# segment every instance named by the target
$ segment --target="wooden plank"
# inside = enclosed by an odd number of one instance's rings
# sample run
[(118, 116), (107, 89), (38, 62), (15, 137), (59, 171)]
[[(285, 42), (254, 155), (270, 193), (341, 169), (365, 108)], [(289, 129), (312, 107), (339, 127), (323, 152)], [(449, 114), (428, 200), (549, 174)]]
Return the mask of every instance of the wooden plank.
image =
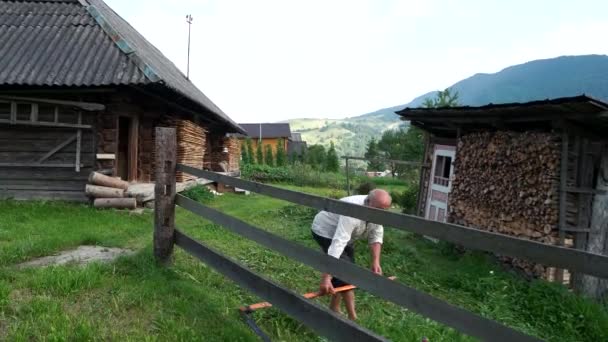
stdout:
[(585, 194), (595, 194), (593, 195), (602, 194), (606, 194), (607, 192), (608, 191), (589, 188), (573, 187), (566, 187), (566, 192), (570, 193)]
[[(566, 191), (567, 184), (568, 164), (569, 142), (569, 137), (567, 131), (562, 132), (562, 146), (561, 151), (560, 174), (559, 208), (558, 223), (559, 245), (564, 246), (565, 237), (566, 217), (567, 198)], [(557, 269), (555, 277), (557, 282), (563, 282), (564, 269)]]
[[(49, 163), (45, 164), (33, 163), (29, 162), (31, 163), (0, 163), (0, 167), (13, 168), (73, 168), (75, 164), (57, 164)], [(86, 165), (80, 165), (80, 167), (84, 167)]]
[(29, 191), (19, 190), (4, 190), (0, 189), (0, 199), (28, 200), (36, 200), (40, 199), (49, 200), (60, 200), (80, 202), (84, 202), (89, 201), (84, 194), (84, 191), (58, 191), (54, 190), (50, 191), (40, 190)]
[(83, 125), (74, 124), (60, 123), (42, 122), (20, 121), (15, 120), (15, 121), (0, 119), (0, 124), (8, 124), (26, 126), (44, 127), (67, 128), (73, 128), (90, 129), (94, 126), (90, 125), (81, 124)]
[[(74, 134), (74, 129), (70, 128), (69, 129), (40, 127), (22, 127), (4, 126), (0, 126), (0, 143), (6, 143), (7, 141), (24, 140), (30, 141), (31, 140), (44, 140), (51, 141), (64, 138), (70, 134)], [(85, 131), (83, 136), (87, 136), (92, 135), (91, 131)]]
[(82, 189), (84, 189), (86, 184), (83, 182), (77, 186), (69, 184), (64, 184), (61, 182), (53, 182), (47, 181), (45, 185), (37, 184), (38, 185), (26, 184), (0, 184), (0, 191), (5, 190), (35, 191), (65, 191), (82, 192)]
[[(46, 160), (51, 156), (65, 147), (72, 143), (73, 141), (78, 139), (78, 134), (71, 136), (67, 139), (52, 149), (38, 160), (37, 162), (40, 163), (44, 162)], [(79, 153), (80, 146), (77, 146), (77, 152)]]
[(96, 159), (101, 160), (114, 160), (116, 159), (116, 155), (114, 154), (96, 154)]
[[(65, 140), (17, 140), (13, 142), (0, 141), (0, 152), (40, 152), (39, 157), (49, 152), (49, 148)], [(89, 152), (93, 152), (94, 150), (92, 141), (92, 136), (87, 136), (87, 139), (84, 139), (80, 149)], [(76, 146), (74, 143), (63, 148), (60, 152), (70, 152), (74, 153), (76, 150)]]
[(424, 316), (454, 328), (466, 334), (477, 337), (483, 340), (502, 341), (538, 341), (533, 338), (498, 323), (457, 307), (417, 290), (375, 274), (368, 270), (349, 262), (332, 257), (294, 242), (279, 237), (247, 223), (196, 202), (181, 195), (177, 195), (176, 203), (183, 208), (224, 227), (231, 231), (291, 258), (314, 268), (322, 272), (331, 274), (357, 286), (375, 295), (411, 310)]
[(82, 133), (81, 129), (78, 129), (76, 139), (76, 152), (75, 159), (76, 157), (75, 166), (75, 171), (78, 172), (80, 171), (81, 147), (82, 137)]
[(221, 274), (227, 277), (254, 294), (272, 303), (287, 314), (324, 336), (334, 341), (352, 342), (357, 341), (388, 341), (380, 336), (335, 313), (331, 312), (317, 304), (307, 300), (298, 294), (279, 285), (255, 273), (206, 246), (192, 239), (177, 230), (175, 239), (178, 246), (205, 263)]
[[(8, 123), (15, 124), (17, 120), (17, 103), (15, 102), (11, 102), (11, 107), (10, 120), (8, 120)], [(0, 120), (0, 122), (3, 122), (7, 120), (5, 120)]]
[(50, 99), (39, 98), (33, 97), (9, 96), (0, 96), (0, 99), (12, 101), (23, 101), (28, 102), (48, 104), (52, 104), (71, 107), (78, 108), (87, 111), (101, 111), (105, 110), (105, 106), (103, 104), (86, 102), (66, 101), (62, 100)]
[(6, 180), (13, 179), (19, 179), (58, 180), (85, 180), (88, 178), (88, 174), (92, 171), (92, 168), (83, 168), (80, 173), (76, 173), (71, 166), (70, 168), (45, 168), (37, 166), (38, 167), (26, 168), (8, 168), (0, 167), (0, 179)]
[[(587, 246), (587, 251), (598, 254), (608, 254), (608, 250), (606, 250), (608, 230), (608, 192), (607, 194), (597, 195), (593, 198), (591, 224), (591, 230), (588, 237)], [(606, 287), (607, 283), (601, 281), (596, 277), (586, 275), (582, 277), (582, 292), (586, 295), (592, 298), (601, 298), (605, 295), (607, 291)], [(608, 190), (608, 146), (605, 146), (600, 158), (600, 164), (599, 171), (597, 175), (596, 185), (599, 190)]]
[(174, 241), (175, 217), (175, 205), (176, 183), (175, 175), (176, 171), (177, 146), (176, 131), (174, 128), (167, 128), (157, 127), (155, 133), (156, 161), (155, 180), (155, 207), (154, 254), (156, 261), (162, 264), (166, 264), (170, 262), (173, 251)]
[(538, 242), (453, 224), (428, 220), (415, 216), (396, 213), (349, 203), (244, 180), (194, 168), (179, 164), (176, 170), (184, 172), (206, 179), (302, 205), (367, 221), (398, 229), (432, 237), (461, 245), (467, 248), (491, 252), (503, 255), (526, 259), (546, 265), (581, 271), (588, 274), (608, 278), (608, 257), (562, 247), (545, 244)]
[(33, 122), (37, 122), (38, 120), (38, 114), (39, 109), (38, 104), (32, 104), (31, 108), (31, 112), (30, 121)]
[(423, 165), (423, 163), (415, 161), (408, 161), (398, 160), (379, 158), (370, 159), (362, 157), (343, 156), (340, 158), (345, 159), (355, 160), (366, 161), (377, 161), (389, 163), (393, 163), (398, 165), (419, 166)]
[[(41, 152), (0, 152), (0, 160), (4, 162), (19, 163), (32, 163), (33, 160), (37, 160), (41, 156)], [(48, 163), (65, 164), (69, 164), (74, 165), (74, 152), (58, 152), (49, 158), (46, 162)], [(81, 164), (93, 165), (95, 155), (93, 153), (84, 151), (86, 152), (81, 152)]]

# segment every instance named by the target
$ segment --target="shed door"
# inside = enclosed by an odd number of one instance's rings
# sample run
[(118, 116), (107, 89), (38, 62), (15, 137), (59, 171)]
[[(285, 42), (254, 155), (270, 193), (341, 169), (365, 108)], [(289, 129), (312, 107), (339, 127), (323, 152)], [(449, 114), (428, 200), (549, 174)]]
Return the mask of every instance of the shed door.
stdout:
[(448, 201), (448, 197), (451, 187), (451, 178), (453, 174), (453, 163), (455, 156), (455, 146), (435, 145), (434, 149), (432, 169), (426, 212), (426, 218), (435, 221), (446, 222), (447, 218)]

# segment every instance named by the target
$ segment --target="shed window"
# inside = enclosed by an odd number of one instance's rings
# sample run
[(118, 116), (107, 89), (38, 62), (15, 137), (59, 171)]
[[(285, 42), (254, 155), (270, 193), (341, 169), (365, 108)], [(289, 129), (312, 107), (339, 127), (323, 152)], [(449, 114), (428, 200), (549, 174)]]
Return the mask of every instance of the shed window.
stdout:
[(38, 119), (38, 121), (43, 122), (54, 122), (55, 120), (55, 115), (56, 107), (52, 105), (39, 104)]
[(10, 120), (11, 116), (11, 104), (8, 102), (0, 102), (0, 120)]
[(29, 121), (31, 120), (32, 110), (32, 105), (30, 104), (22, 103), (18, 103), (17, 106), (17, 120), (20, 121)]
[(450, 172), (451, 173), (452, 158), (448, 156), (437, 156), (436, 159), (435, 167), (434, 184), (445, 186), (449, 185)]

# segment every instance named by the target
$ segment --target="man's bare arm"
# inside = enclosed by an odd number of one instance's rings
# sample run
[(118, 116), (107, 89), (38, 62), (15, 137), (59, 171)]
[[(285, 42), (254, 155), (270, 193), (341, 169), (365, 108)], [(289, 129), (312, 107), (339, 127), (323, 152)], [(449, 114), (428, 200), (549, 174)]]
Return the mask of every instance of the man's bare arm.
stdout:
[(380, 259), (382, 244), (380, 243), (373, 243), (369, 245), (370, 249), (371, 257), (371, 271), (377, 274), (382, 275), (382, 270), (380, 264)]

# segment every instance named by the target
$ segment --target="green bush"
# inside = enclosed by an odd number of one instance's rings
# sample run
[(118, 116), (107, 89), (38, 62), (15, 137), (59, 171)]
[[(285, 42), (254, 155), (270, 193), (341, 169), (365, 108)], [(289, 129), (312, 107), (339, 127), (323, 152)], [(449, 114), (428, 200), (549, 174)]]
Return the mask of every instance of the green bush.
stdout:
[(403, 213), (410, 214), (414, 214), (415, 212), (417, 203), (418, 187), (416, 184), (409, 185), (405, 190), (401, 192), (397, 191), (394, 191), (390, 193), (394, 204), (398, 205), (403, 209)]
[(369, 192), (377, 187), (375, 183), (373, 182), (364, 182), (360, 184), (357, 189), (357, 193), (360, 195), (365, 195), (369, 194)]
[(243, 178), (254, 181), (259, 182), (289, 182), (293, 181), (293, 176), (288, 167), (272, 167), (267, 165), (259, 164), (255, 164), (251, 165), (243, 165), (241, 168), (241, 174)]
[(198, 202), (205, 203), (211, 201), (214, 197), (213, 193), (205, 186), (201, 185), (198, 185), (194, 187), (182, 192), (181, 194), (186, 197)]

